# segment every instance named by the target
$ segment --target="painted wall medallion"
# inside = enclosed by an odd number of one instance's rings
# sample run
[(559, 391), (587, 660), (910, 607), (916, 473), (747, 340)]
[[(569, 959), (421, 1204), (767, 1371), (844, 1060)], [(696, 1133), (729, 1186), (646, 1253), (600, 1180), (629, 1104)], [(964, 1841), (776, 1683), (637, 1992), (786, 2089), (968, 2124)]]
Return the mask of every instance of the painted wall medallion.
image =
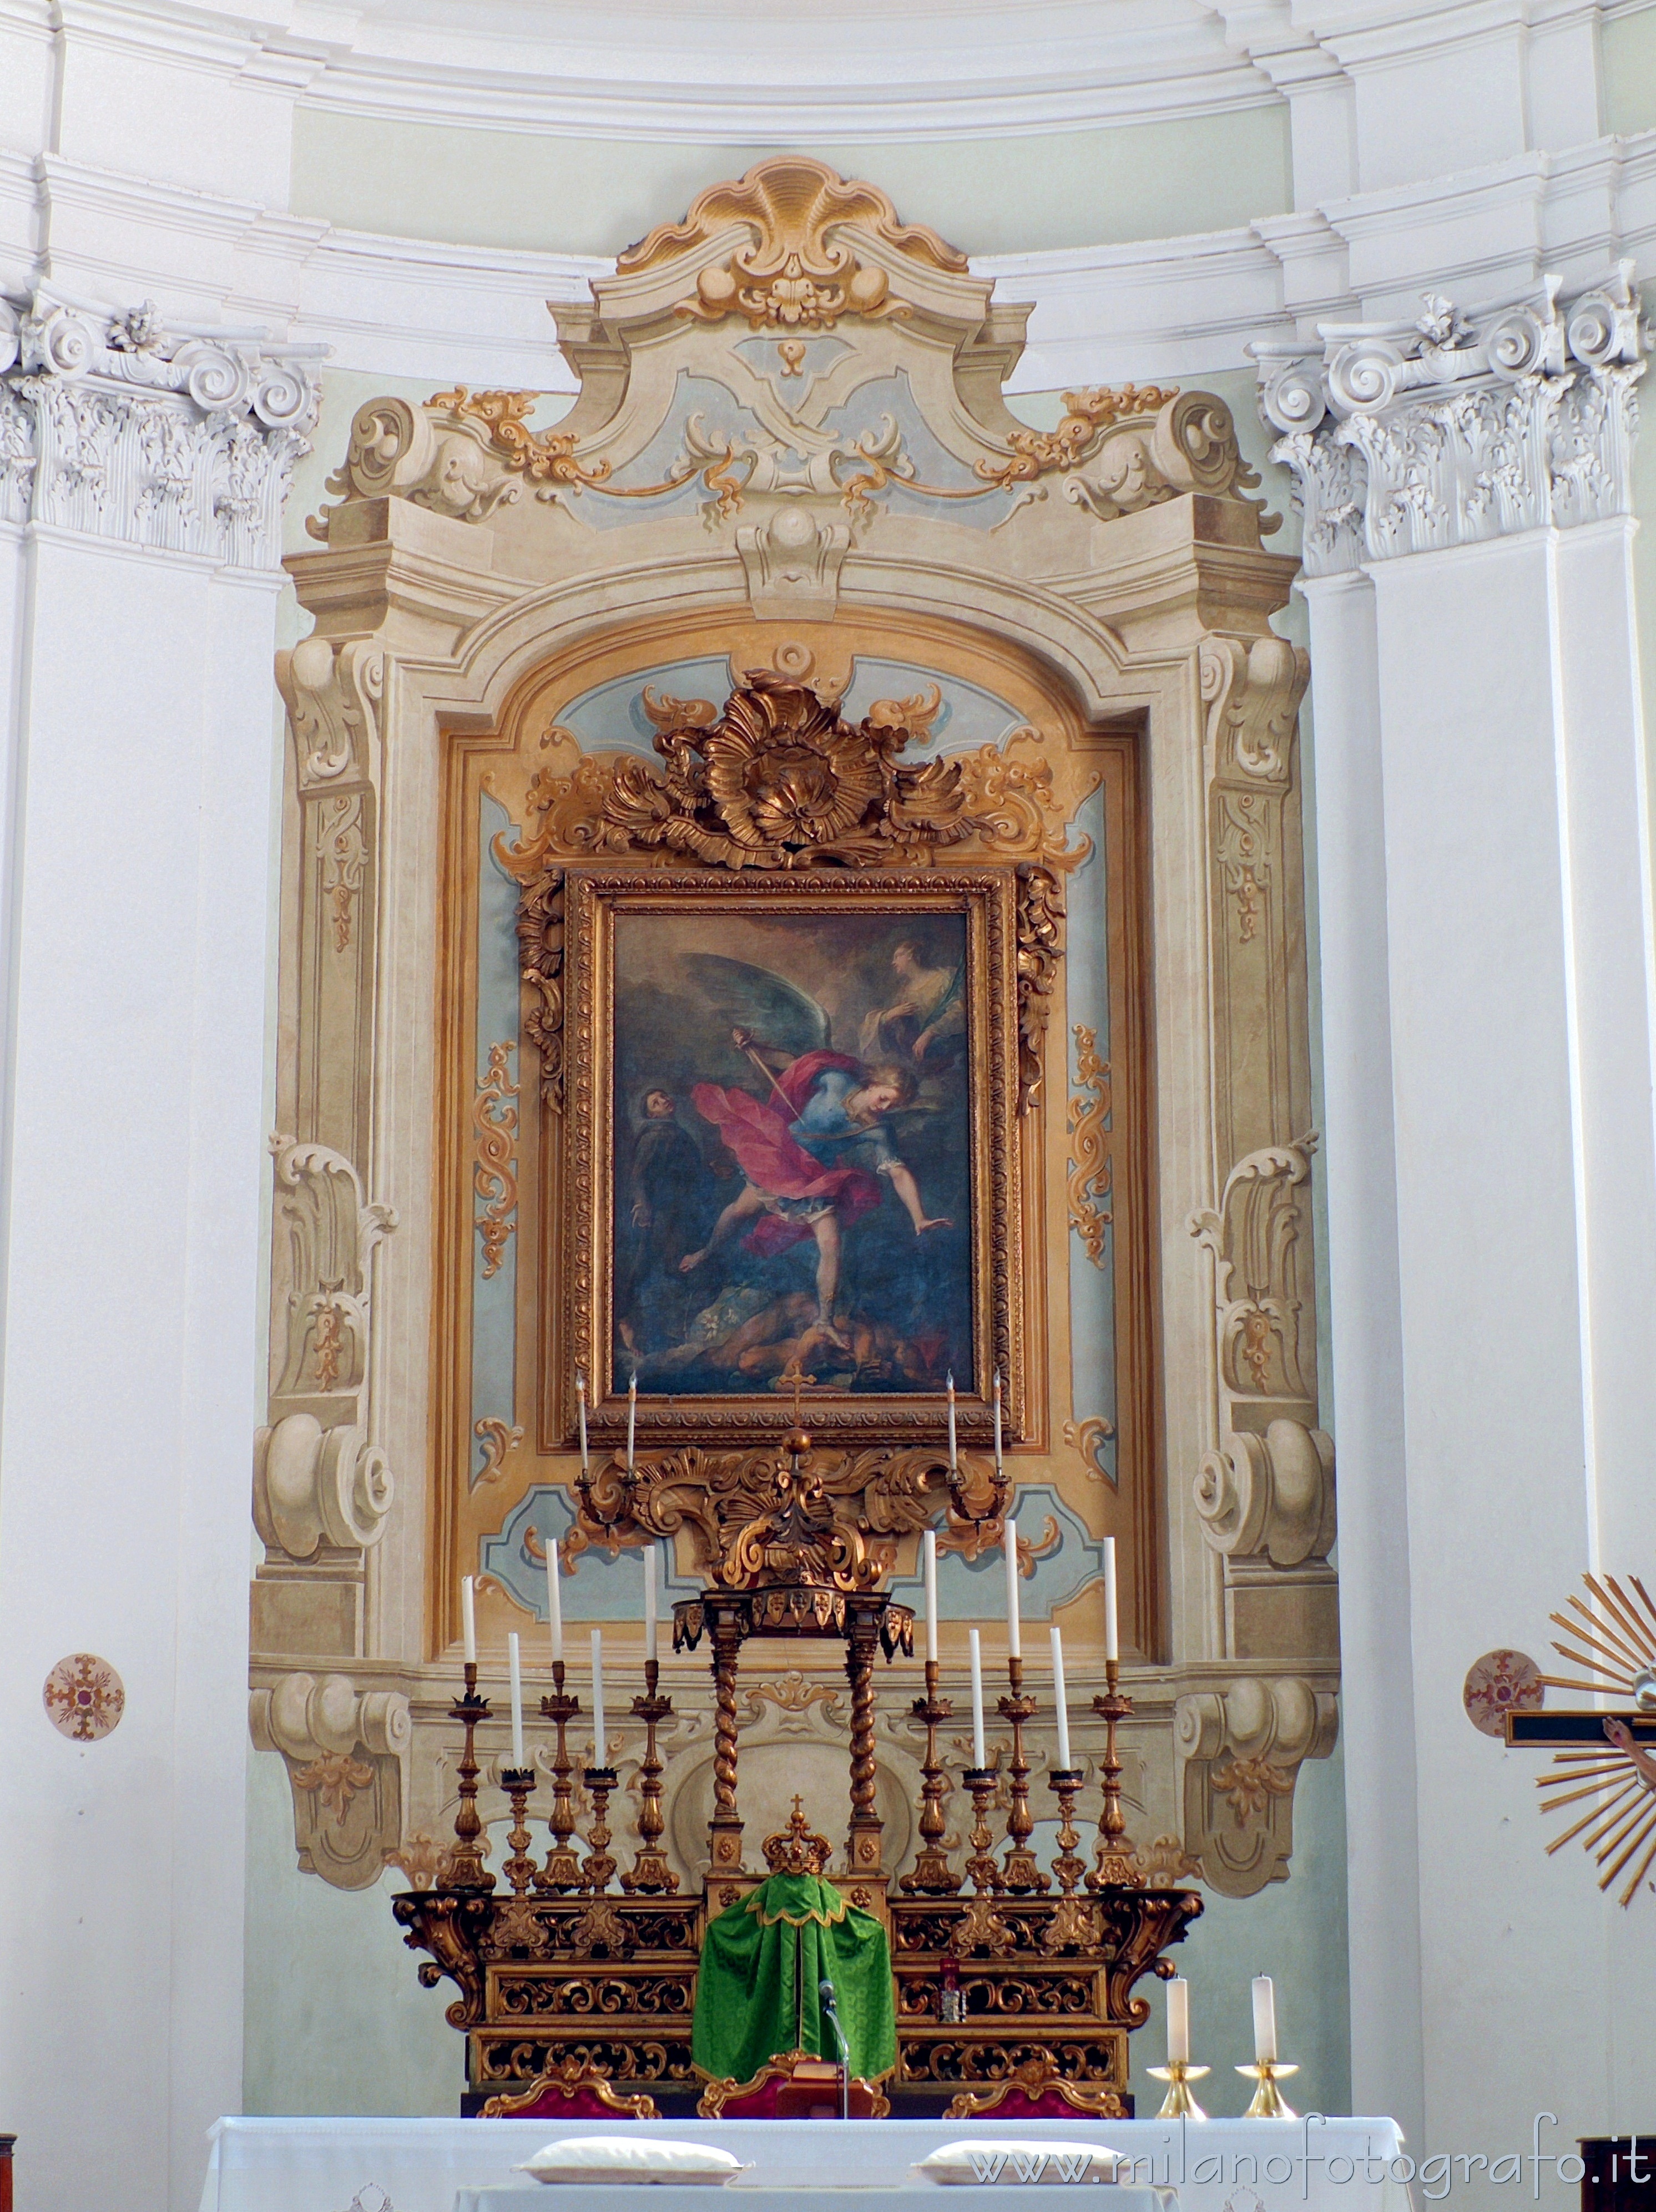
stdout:
[(1476, 1662), (1465, 1677), (1463, 1697), (1465, 1710), (1474, 1726), (1488, 1735), (1504, 1740), (1507, 1711), (1539, 1709), (1545, 1702), (1545, 1688), (1539, 1668), (1525, 1653), (1503, 1648), (1485, 1654)]
[(43, 1687), (43, 1702), (48, 1717), (59, 1732), (77, 1741), (96, 1741), (107, 1736), (119, 1725), (125, 1710), (125, 1690), (120, 1678), (110, 1663), (90, 1653), (76, 1653), (62, 1660), (50, 1671)]

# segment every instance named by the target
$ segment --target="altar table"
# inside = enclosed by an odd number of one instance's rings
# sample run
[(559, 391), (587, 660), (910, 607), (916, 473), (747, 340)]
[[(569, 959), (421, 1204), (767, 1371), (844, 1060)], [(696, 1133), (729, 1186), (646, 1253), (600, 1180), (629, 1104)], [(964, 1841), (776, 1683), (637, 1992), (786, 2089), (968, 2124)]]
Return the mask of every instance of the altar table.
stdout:
[[(1391, 2164), (1403, 2151), (1398, 2127), (1388, 2118), (1110, 2122), (1076, 2114), (1063, 2121), (804, 2121), (222, 2118), (214, 2125), (200, 2212), (454, 2212), (460, 2191), (526, 2187), (516, 2166), (545, 2142), (572, 2136), (658, 2134), (667, 2139), (712, 2142), (754, 2166), (727, 2190), (697, 2190), (697, 2212), (736, 2212), (764, 2191), (844, 2188), (873, 2212), (869, 2191), (904, 2188), (912, 2163), (944, 2142), (973, 2139), (1105, 2143), (1135, 2162), (1130, 2181), (1176, 2188), (1182, 2212), (1412, 2212), (1408, 2190)], [(1084, 2192), (1087, 2204), (1126, 2212), (1126, 2197), (1108, 2185), (984, 2191), (923, 2185), (926, 2195), (904, 2191), (918, 2212), (971, 2212), (964, 2199), (993, 2194), (997, 2212), (1057, 2210)], [(581, 2187), (534, 2185), (533, 2203), (547, 2212), (575, 2212), (600, 2193)], [(661, 2209), (664, 2190), (653, 2186), (646, 2201)]]

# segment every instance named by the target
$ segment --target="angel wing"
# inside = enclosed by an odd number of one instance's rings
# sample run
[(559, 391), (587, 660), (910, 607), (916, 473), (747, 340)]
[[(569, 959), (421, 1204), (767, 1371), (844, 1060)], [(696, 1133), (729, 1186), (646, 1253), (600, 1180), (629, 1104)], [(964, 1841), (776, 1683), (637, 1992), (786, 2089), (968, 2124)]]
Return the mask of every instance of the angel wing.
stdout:
[(717, 1024), (749, 1028), (759, 1042), (796, 1057), (805, 1053), (831, 1047), (831, 1022), (825, 1009), (809, 994), (776, 972), (752, 963), (715, 954), (687, 951), (680, 956), (682, 964)]

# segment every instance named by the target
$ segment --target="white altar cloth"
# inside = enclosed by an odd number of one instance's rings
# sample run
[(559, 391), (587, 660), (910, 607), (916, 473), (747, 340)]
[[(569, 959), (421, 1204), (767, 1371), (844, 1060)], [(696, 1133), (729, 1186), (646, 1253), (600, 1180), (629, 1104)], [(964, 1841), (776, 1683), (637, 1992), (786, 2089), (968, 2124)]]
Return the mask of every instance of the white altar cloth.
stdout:
[[(520, 2188), (462, 2189), (456, 2196), (453, 2212), (709, 2212), (706, 2187), (665, 2185), (557, 2185), (550, 2200), (540, 2184)], [(952, 2184), (941, 2198), (936, 2185), (922, 2182), (902, 2188), (857, 2189), (855, 2212), (1008, 2212), (1004, 2189)], [(840, 2193), (831, 2188), (791, 2186), (785, 2189), (743, 2188), (739, 2212), (795, 2212), (802, 2197), (808, 2202)], [(1175, 2191), (1113, 2186), (1105, 2203), (1108, 2212), (1178, 2212)], [(1103, 2185), (1077, 2184), (1070, 2187), (1063, 2200), (1073, 2209), (1075, 2193)]]
[[(1136, 2162), (1123, 2181), (1176, 2187), (1184, 2212), (1410, 2212), (1398, 2127), (1388, 2118), (1110, 2122), (1075, 2115), (1066, 2121), (644, 2121), (231, 2118), (210, 2130), (210, 2160), (200, 2212), (454, 2212), (460, 2191), (524, 2185), (515, 2167), (544, 2143), (568, 2136), (617, 2133), (714, 2142), (754, 2165), (740, 2181), (752, 2188), (902, 2187), (915, 2160), (943, 2143), (970, 2138), (1104, 2142)], [(572, 2207), (572, 2192), (549, 2187), (536, 2194), (549, 2212)], [(997, 2190), (997, 2200), (1039, 2212), (1041, 2196)], [(948, 2212), (960, 2191), (928, 2186), (936, 2212)], [(706, 2191), (706, 2212), (717, 2212), (732, 2191)]]

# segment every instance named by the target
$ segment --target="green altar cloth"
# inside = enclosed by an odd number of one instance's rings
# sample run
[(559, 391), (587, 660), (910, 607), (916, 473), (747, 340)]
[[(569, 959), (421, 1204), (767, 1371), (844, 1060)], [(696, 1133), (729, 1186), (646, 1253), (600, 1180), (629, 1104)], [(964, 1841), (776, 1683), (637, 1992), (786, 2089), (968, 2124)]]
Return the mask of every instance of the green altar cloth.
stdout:
[(819, 1984), (831, 1979), (854, 2075), (874, 2081), (896, 2065), (894, 1987), (888, 1939), (878, 1919), (849, 1905), (830, 1882), (809, 1874), (775, 1873), (748, 1896), (709, 1922), (699, 1963), (692, 2042), (694, 2064), (713, 2078), (750, 2081), (771, 2057), (796, 2050), (837, 2060), (839, 2051), (819, 2007)]

